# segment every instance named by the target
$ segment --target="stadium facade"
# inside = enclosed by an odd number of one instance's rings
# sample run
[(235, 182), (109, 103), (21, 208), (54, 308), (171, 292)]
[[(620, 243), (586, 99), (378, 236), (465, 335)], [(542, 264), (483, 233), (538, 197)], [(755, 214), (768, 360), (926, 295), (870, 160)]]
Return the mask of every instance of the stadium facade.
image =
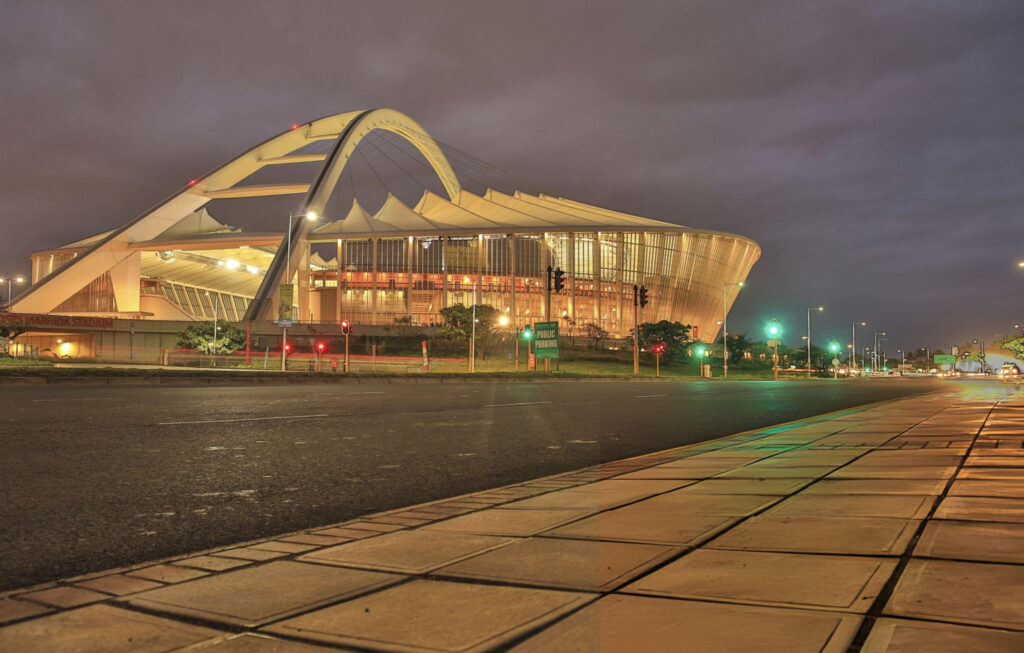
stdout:
[[(271, 324), (281, 315), (281, 288), (289, 286), (292, 318), (300, 325), (337, 325), (342, 318), (357, 326), (427, 326), (441, 322), (440, 310), (455, 304), (486, 303), (505, 313), (515, 327), (546, 319), (544, 298), (548, 265), (566, 272), (566, 289), (552, 297), (551, 318), (563, 321), (565, 332), (595, 324), (615, 336), (627, 336), (632, 326), (633, 284), (647, 286), (650, 298), (640, 321), (671, 320), (693, 325), (704, 341), (716, 336), (719, 320), (760, 255), (759, 245), (747, 238), (626, 214), (559, 197), (490, 189), (478, 195), (464, 189), (440, 147), (411, 118), (390, 109), (338, 114), (291, 128), (180, 190), (165, 201), (120, 228), (58, 248), (32, 254), (32, 286), (12, 300), (11, 313), (122, 321), (179, 323), (217, 318), (237, 324)], [(372, 216), (355, 199), (345, 216), (324, 216), (324, 211), (342, 172), (363, 136), (377, 129), (396, 133), (417, 148), (439, 177), (447, 198), (427, 190), (413, 207), (391, 195)], [(246, 232), (220, 223), (204, 206), (213, 199), (275, 196), (303, 195), (287, 233)], [(264, 167), (317, 162), (309, 183), (247, 185), (240, 183)], [(330, 152), (308, 153), (310, 143), (332, 141)]]

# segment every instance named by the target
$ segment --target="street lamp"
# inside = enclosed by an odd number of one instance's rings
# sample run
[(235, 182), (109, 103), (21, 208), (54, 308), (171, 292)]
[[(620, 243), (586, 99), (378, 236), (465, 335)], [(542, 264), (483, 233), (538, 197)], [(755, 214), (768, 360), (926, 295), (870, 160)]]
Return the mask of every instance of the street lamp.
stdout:
[(736, 286), (740, 288), (744, 286), (744, 281), (739, 281), (723, 284), (723, 317), (722, 326), (723, 348), (723, 378), (727, 378), (728, 368), (727, 327), (727, 316), (728, 312), (727, 295), (727, 288), (730, 286)]
[(0, 277), (0, 285), (6, 281), (8, 289), (8, 292), (6, 298), (6, 307), (9, 311), (12, 304), (12, 284), (16, 284), (21, 285), (25, 283), (25, 278), (21, 275), (16, 275), (13, 277)]
[(778, 319), (773, 319), (767, 324), (766, 331), (773, 346), (773, 379), (778, 381), (778, 342), (782, 331), (781, 324)]
[[(287, 283), (290, 287), (292, 280), (292, 275), (290, 265), (290, 255), (292, 247), (292, 241), (293, 221), (296, 216), (290, 212), (288, 222), (286, 256), (286, 268), (285, 272)], [(287, 371), (287, 354), (286, 350), (287, 340), (287, 327), (282, 327), (282, 371)], [(303, 216), (310, 221), (315, 221), (318, 217), (315, 211), (309, 210)]]
[(876, 331), (874, 334), (874, 338), (873, 342), (874, 346), (872, 352), (872, 366), (876, 371), (880, 367), (878, 355), (878, 349), (880, 341), (879, 335), (883, 336), (882, 340), (885, 340), (884, 336), (887, 336), (887, 333), (883, 331), (881, 332)]
[(821, 312), (825, 309), (822, 305), (818, 307), (808, 307), (807, 310), (807, 377), (811, 377), (811, 311), (816, 310)]
[(852, 351), (851, 372), (857, 369), (856, 358), (856, 326), (866, 327), (868, 323), (861, 321), (863, 322), (853, 322), (851, 327), (852, 337)]

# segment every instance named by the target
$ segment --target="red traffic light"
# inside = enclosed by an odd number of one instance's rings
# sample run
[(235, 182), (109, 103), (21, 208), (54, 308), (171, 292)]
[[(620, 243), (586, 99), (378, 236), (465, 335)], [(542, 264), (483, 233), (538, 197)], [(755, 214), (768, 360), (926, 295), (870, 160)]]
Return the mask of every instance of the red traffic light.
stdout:
[(665, 343), (656, 343), (652, 348), (653, 352), (660, 355), (664, 353), (666, 349)]
[(292, 345), (289, 343), (284, 344), (284, 349), (285, 353), (290, 353), (292, 349)]
[(347, 320), (343, 320), (340, 325), (342, 333), (345, 335), (349, 334), (351, 330), (350, 324)]
[(318, 342), (316, 346), (318, 352), (322, 353), (323, 352), (324, 352), (326, 348), (326, 344), (323, 342)]

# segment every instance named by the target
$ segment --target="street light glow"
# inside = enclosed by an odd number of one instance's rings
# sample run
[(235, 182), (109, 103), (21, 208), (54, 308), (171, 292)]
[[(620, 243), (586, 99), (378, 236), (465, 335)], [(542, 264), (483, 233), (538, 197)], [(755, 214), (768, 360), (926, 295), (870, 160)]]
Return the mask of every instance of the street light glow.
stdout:
[(509, 318), (505, 315), (503, 315), (499, 317), (498, 322), (500, 326), (507, 326), (509, 323)]
[(305, 216), (307, 220), (313, 221), (317, 220), (318, 216), (316, 212), (312, 211), (308, 211)]

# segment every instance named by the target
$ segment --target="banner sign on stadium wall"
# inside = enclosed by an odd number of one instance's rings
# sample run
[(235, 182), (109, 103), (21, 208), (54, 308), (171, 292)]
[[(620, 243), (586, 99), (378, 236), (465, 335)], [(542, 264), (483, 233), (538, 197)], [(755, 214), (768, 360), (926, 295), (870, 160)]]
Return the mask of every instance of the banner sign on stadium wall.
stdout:
[(277, 319), (279, 326), (281, 322), (289, 322), (293, 319), (292, 312), (294, 300), (294, 288), (293, 284), (279, 284), (279, 298), (277, 314)]
[(55, 328), (75, 328), (112, 329), (114, 325), (114, 319), (105, 317), (50, 315), (42, 314), (12, 313), (2, 313), (0, 317), (0, 321), (9, 325), (28, 327)]

